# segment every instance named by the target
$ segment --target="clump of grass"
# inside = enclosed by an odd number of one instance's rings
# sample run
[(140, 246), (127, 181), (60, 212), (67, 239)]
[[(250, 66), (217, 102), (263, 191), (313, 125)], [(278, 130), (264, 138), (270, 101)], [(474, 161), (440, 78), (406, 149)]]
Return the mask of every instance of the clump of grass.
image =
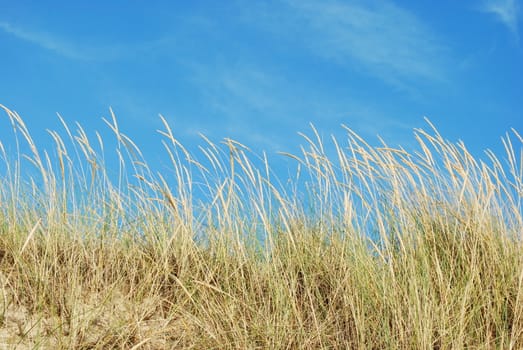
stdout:
[(299, 169), (291, 184), (279, 184), (265, 157), (258, 158), (245, 146), (229, 139), (218, 145), (203, 137), (200, 160), (178, 142), (165, 120), (161, 138), (174, 175), (170, 178), (152, 170), (133, 141), (120, 131), (115, 117), (106, 122), (115, 134), (117, 164), (106, 164), (105, 142), (97, 133), (94, 142), (80, 126), (73, 130), (64, 122), (64, 133), (49, 132), (57, 147), (50, 153), (39, 151), (20, 115), (1, 105), (16, 135), (16, 154), (9, 154), (0, 142), (3, 161), (0, 189), (0, 345), (9, 348), (101, 349), (112, 348), (140, 349), (185, 348), (209, 349), (426, 348), (523, 348), (523, 291), (522, 216), (523, 170), (522, 139), (516, 132), (505, 138), (504, 164), (492, 152), (484, 162), (473, 157), (462, 143), (447, 142), (433, 127), (430, 133), (416, 129), (417, 153), (387, 146), (372, 147), (349, 128), (343, 144), (332, 138), (335, 152), (328, 155), (317, 132), (313, 129), (299, 155), (283, 154), (296, 162)]

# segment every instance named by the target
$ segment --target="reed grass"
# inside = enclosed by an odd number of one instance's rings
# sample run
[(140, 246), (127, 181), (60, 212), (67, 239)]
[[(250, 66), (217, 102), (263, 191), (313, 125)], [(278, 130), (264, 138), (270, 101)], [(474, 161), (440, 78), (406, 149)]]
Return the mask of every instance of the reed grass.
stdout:
[(151, 170), (136, 144), (119, 129), (115, 116), (106, 121), (115, 136), (116, 149), (108, 151), (99, 133), (91, 138), (79, 124), (73, 129), (64, 122), (62, 132), (48, 131), (55, 145), (52, 151), (39, 150), (22, 118), (12, 110), (1, 106), (14, 131), (11, 145), (0, 144), (1, 163), (0, 192), (0, 348), (105, 349), (406, 349), (523, 348), (523, 255), (522, 246), (523, 140), (515, 130), (503, 139), (506, 152), (500, 157), (489, 151), (483, 159), (474, 158), (462, 143), (447, 142), (429, 122), (429, 131), (414, 130), (418, 149), (412, 151), (386, 145), (372, 146), (347, 127), (345, 140), (323, 140), (314, 128), (304, 138), (301, 154), (281, 153), (296, 165), (296, 176), (280, 181), (272, 171), (266, 155), (258, 156), (245, 146), (229, 138), (217, 144), (204, 137), (197, 153), (189, 152), (175, 137), (166, 120), (159, 135), (166, 157), (171, 160), (170, 175)]

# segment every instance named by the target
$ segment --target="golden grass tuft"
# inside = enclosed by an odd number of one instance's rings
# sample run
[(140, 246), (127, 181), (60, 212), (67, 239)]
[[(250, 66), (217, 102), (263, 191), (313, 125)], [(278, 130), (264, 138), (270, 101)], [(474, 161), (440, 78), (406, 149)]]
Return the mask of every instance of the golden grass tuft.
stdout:
[[(522, 246), (523, 140), (516, 131), (504, 139), (506, 154), (500, 158), (488, 151), (486, 160), (475, 159), (462, 144), (446, 141), (435, 129), (414, 131), (418, 152), (386, 146), (371, 146), (349, 128), (343, 144), (332, 138), (333, 152), (329, 152), (314, 127), (299, 155), (282, 154), (297, 163), (297, 175), (282, 185), (272, 172), (266, 157), (257, 157), (245, 146), (229, 138), (217, 145), (203, 137), (198, 160), (174, 136), (166, 120), (160, 134), (165, 151), (172, 162), (172, 178), (152, 171), (135, 143), (120, 131), (114, 114), (107, 123), (114, 133), (118, 147), (110, 154), (98, 133), (92, 141), (80, 125), (74, 131), (63, 121), (64, 132), (49, 131), (56, 147), (50, 152), (39, 150), (21, 116), (0, 104), (13, 128), (16, 152), (8, 152), (0, 141), (0, 216), (0, 348), (105, 349), (320, 349), (398, 349), (523, 348), (523, 253)], [(107, 159), (116, 159), (116, 164), (106, 164)]]

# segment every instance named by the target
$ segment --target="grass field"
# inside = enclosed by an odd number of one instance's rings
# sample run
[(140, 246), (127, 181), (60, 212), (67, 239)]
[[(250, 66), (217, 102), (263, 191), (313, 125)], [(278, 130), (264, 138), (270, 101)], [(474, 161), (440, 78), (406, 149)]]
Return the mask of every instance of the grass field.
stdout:
[[(49, 131), (56, 147), (48, 153), (38, 149), (21, 117), (2, 105), (2, 117), (11, 120), (18, 150), (0, 143), (0, 284), (0, 348), (101, 349), (456, 349), (523, 349), (523, 252), (522, 248), (523, 140), (514, 130), (504, 140), (506, 154), (487, 153), (484, 160), (475, 159), (461, 143), (449, 143), (428, 123), (429, 131), (416, 130), (413, 135), (419, 150), (410, 152), (384, 145), (373, 147), (347, 128), (345, 140), (322, 140), (313, 128), (305, 138), (301, 154), (281, 154), (296, 163), (296, 177), (279, 181), (264, 156), (258, 157), (245, 146), (230, 139), (216, 145), (203, 137), (198, 157), (187, 151), (175, 138), (166, 122), (159, 136), (171, 161), (172, 177), (152, 171), (133, 142), (120, 131), (115, 118), (106, 121), (115, 134), (116, 150), (107, 149), (101, 137), (90, 137), (79, 125), (73, 130), (64, 123), (63, 132)], [(119, 161), (106, 165), (106, 153)]]

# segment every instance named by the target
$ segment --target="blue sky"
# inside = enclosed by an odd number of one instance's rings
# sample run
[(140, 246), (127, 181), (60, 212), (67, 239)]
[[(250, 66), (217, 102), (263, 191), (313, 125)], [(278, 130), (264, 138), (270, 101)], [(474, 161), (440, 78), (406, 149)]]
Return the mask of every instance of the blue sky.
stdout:
[[(158, 114), (162, 114), (172, 126), (176, 136), (189, 146), (199, 144), (199, 131), (216, 141), (231, 136), (258, 152), (295, 151), (300, 141), (297, 131), (308, 132), (311, 121), (326, 138), (331, 134), (343, 138), (342, 123), (373, 141), (378, 133), (392, 144), (412, 145), (412, 128), (427, 126), (422, 117), (428, 117), (445, 137), (453, 141), (462, 140), (476, 155), (486, 148), (501, 150), (500, 137), (513, 128), (523, 133), (523, 3), (519, 0), (451, 1), (326, 0), (224, 1), (0, 1), (0, 103), (19, 112), (41, 144), (52, 143), (44, 130), (60, 128), (57, 111), (70, 123), (79, 122), (88, 131), (107, 130), (100, 118), (109, 116), (109, 107), (113, 108), (124, 131), (133, 138), (152, 162), (158, 161), (160, 140), (155, 130), (162, 127)], [(6, 117), (0, 120), (0, 141), (10, 134)]]

